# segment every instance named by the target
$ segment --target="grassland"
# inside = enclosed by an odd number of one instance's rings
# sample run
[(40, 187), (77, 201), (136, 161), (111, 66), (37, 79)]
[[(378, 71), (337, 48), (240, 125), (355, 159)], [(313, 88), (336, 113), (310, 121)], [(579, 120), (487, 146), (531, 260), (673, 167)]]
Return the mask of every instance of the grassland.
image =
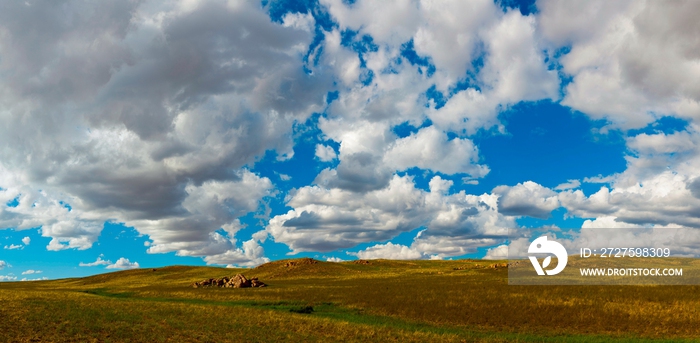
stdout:
[[(77, 279), (29, 282), (0, 283), (0, 342), (265, 342), (276, 341), (307, 342), (311, 341), (482, 342), (589, 342), (696, 341), (700, 336), (700, 286), (508, 286), (506, 269), (477, 268), (490, 264), (482, 261), (397, 261), (377, 260), (367, 264), (322, 262), (307, 264), (299, 261), (294, 265), (279, 261), (248, 270), (182, 266), (124, 271)], [(206, 278), (237, 274), (260, 277), (269, 287), (241, 289), (192, 288), (190, 283)]]

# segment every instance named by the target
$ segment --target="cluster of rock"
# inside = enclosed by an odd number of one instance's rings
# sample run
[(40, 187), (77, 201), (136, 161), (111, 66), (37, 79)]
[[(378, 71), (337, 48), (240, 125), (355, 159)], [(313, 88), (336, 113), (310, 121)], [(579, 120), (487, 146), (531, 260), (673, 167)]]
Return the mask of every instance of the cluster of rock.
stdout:
[(317, 264), (318, 262), (317, 260), (310, 258), (303, 258), (301, 259), (289, 261), (284, 264), (285, 267), (293, 267), (303, 265), (308, 265)]
[(466, 266), (462, 266), (454, 268), (452, 269), (455, 270), (478, 269), (488, 268), (491, 269), (498, 269), (512, 267), (517, 266), (523, 261), (513, 261), (515, 262), (505, 263), (494, 263), (487, 266), (479, 264), (470, 265)]
[(495, 263), (490, 265), (487, 267), (493, 269), (507, 268), (510, 265), (507, 263)]
[(232, 277), (225, 277), (217, 279), (215, 278), (205, 279), (201, 281), (192, 283), (192, 288), (209, 287), (236, 288), (263, 287), (267, 286), (263, 282), (259, 281), (257, 277), (254, 277), (249, 280), (242, 274), (238, 274)]
[(372, 263), (369, 261), (360, 259), (358, 260), (353, 261), (354, 264), (366, 265), (370, 265)]

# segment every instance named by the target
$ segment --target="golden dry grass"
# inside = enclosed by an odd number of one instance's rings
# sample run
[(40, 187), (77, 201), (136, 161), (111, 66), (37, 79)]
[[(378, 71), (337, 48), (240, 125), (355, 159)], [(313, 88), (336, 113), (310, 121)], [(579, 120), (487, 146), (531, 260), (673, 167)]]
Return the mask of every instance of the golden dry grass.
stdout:
[[(78, 279), (0, 284), (0, 341), (96, 341), (100, 342), (147, 341), (262, 341), (484, 341), (495, 342), (518, 341), (635, 341), (642, 339), (694, 340), (700, 333), (700, 286), (508, 286), (506, 269), (473, 268), (490, 263), (479, 261), (394, 261), (378, 260), (365, 265), (348, 262), (286, 265), (288, 261), (278, 261), (248, 271), (206, 267), (174, 267), (125, 271)], [(270, 287), (257, 289), (193, 289), (189, 284), (204, 278), (231, 275), (241, 272), (248, 276), (257, 276)], [(293, 312), (309, 306), (315, 311), (307, 314)]]

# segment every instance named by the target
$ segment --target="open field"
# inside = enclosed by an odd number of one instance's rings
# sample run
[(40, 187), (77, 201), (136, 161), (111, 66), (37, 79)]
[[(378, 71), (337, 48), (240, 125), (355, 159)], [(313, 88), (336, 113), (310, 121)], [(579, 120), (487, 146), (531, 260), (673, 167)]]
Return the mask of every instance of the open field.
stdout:
[[(48, 281), (0, 283), (0, 342), (66, 341), (71, 342), (174, 342), (365, 341), (526, 342), (693, 341), (700, 336), (700, 286), (507, 286), (507, 269), (475, 268), (493, 263), (482, 261), (398, 261), (376, 260), (368, 264), (319, 262), (311, 264), (309, 260), (289, 260), (270, 263), (254, 269), (229, 269), (206, 267), (173, 267), (124, 271), (83, 278)], [(191, 288), (191, 284), (204, 278), (229, 276), (238, 273), (258, 277), (269, 287), (240, 289), (220, 288)]]

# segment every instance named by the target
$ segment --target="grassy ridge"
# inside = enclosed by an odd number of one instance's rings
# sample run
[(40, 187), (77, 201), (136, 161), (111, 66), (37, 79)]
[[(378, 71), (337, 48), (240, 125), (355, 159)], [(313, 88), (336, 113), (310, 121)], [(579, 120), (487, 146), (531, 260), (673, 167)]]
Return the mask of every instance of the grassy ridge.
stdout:
[[(206, 267), (173, 267), (124, 271), (78, 279), (0, 284), (0, 341), (157, 341), (331, 341), (341, 337), (346, 341), (480, 341), (495, 342), (518, 341), (526, 342), (557, 341), (601, 342), (669, 339), (691, 341), (700, 335), (700, 286), (507, 286), (507, 269), (476, 268), (490, 264), (482, 261), (373, 261), (368, 264), (320, 262), (309, 265), (297, 260), (275, 262), (250, 270), (236, 270)], [(258, 277), (270, 286), (262, 289), (193, 289), (190, 284), (201, 279), (239, 273)]]

